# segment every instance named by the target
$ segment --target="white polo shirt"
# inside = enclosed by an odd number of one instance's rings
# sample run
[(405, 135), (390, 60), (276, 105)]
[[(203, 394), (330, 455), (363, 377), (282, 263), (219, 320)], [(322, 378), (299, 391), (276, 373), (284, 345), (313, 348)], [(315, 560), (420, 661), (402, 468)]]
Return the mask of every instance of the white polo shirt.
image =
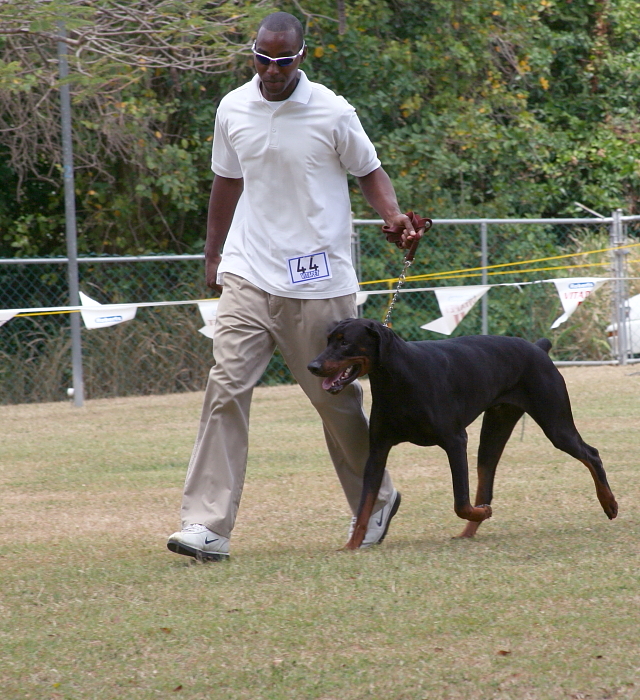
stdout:
[(312, 83), (301, 70), (299, 83), (289, 99), (275, 106), (265, 101), (260, 91), (258, 77), (226, 95), (221, 102), (216, 114), (212, 160), (213, 172), (223, 177), (244, 179), (244, 186), (222, 254), (218, 282), (225, 271), (242, 277), (269, 293), (290, 298), (330, 298), (356, 292), (359, 288), (351, 260), (350, 237), (350, 205), (346, 173), (361, 177), (381, 166), (373, 145), (365, 133), (353, 108), (346, 100), (320, 84)]

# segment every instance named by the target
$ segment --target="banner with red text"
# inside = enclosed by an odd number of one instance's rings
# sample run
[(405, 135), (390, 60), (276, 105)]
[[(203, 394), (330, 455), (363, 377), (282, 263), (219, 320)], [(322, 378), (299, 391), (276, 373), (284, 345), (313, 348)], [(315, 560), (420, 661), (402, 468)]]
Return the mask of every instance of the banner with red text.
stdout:
[(446, 335), (450, 335), (475, 304), (491, 287), (490, 285), (475, 285), (473, 286), (465, 286), (447, 287), (434, 290), (440, 309), (442, 317), (421, 326), (421, 328)]
[(550, 329), (555, 329), (569, 318), (586, 298), (599, 289), (607, 280), (607, 278), (562, 278), (553, 280), (560, 298), (564, 311), (562, 315), (555, 320)]

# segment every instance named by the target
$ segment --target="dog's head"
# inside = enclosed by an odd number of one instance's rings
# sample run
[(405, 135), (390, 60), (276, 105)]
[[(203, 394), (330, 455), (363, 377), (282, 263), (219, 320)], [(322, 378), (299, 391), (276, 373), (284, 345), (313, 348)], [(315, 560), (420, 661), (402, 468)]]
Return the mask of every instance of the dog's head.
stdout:
[(379, 362), (381, 338), (386, 333), (392, 333), (379, 322), (368, 319), (347, 319), (338, 323), (328, 335), (326, 349), (308, 365), (308, 370), (317, 376), (325, 378), (322, 384), (323, 389), (336, 395), (357, 378), (374, 370)]

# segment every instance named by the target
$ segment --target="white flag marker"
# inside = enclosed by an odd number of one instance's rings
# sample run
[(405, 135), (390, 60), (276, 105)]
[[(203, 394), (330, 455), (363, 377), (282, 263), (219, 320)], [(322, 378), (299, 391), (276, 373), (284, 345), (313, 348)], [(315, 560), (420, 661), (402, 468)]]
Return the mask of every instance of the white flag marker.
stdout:
[(550, 329), (555, 329), (570, 317), (584, 300), (603, 285), (607, 278), (586, 278), (561, 278), (553, 280), (560, 298), (564, 311), (562, 315), (555, 320)]
[(12, 311), (0, 310), (0, 326), (4, 325), (7, 321), (11, 320), (18, 312), (16, 311)]
[(367, 292), (356, 292), (356, 305), (359, 306), (365, 303), (366, 302), (369, 295)]
[(465, 286), (447, 287), (434, 290), (438, 302), (442, 317), (421, 326), (421, 328), (446, 335), (450, 335), (460, 322), (464, 318), (479, 299), (490, 289), (490, 285), (475, 285), (473, 286)]
[(91, 307), (80, 311), (82, 317), (87, 329), (94, 329), (116, 325), (125, 321), (131, 320), (135, 317), (137, 310), (137, 305), (117, 305), (113, 304), (105, 305), (100, 304), (83, 293), (79, 292), (80, 299), (82, 307)]
[(215, 329), (215, 323), (219, 301), (220, 300), (214, 300), (212, 301), (206, 301), (198, 302), (198, 307), (203, 320), (205, 324), (199, 331), (201, 333), (205, 336), (211, 339), (213, 338)]

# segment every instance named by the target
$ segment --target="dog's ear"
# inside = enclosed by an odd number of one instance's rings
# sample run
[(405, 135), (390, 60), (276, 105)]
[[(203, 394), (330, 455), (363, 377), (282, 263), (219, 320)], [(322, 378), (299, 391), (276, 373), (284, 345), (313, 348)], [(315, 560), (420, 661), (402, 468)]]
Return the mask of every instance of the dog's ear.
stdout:
[(385, 355), (387, 350), (390, 346), (395, 336), (393, 331), (378, 321), (364, 318), (366, 331), (376, 339), (377, 346), (378, 350), (379, 360)]
[(379, 339), (380, 337), (379, 327), (379, 323), (370, 319), (362, 319), (363, 324), (367, 333)]
[(379, 321), (372, 319), (364, 318), (359, 320), (365, 325), (368, 331), (375, 332), (381, 338), (387, 331), (392, 332), (384, 324)]

